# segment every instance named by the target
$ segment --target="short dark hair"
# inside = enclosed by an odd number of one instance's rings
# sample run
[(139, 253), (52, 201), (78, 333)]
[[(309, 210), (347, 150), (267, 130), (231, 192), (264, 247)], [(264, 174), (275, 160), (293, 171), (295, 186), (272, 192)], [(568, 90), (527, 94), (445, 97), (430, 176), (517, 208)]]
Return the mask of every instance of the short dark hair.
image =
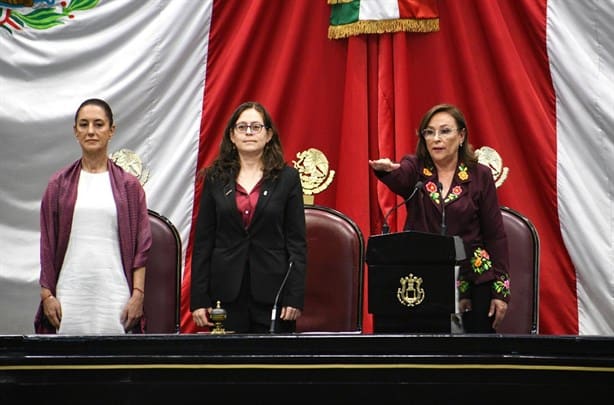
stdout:
[(100, 107), (104, 110), (110, 125), (111, 127), (113, 124), (113, 114), (111, 108), (107, 102), (101, 99), (95, 98), (91, 98), (82, 102), (75, 114), (74, 120), (76, 125), (78, 116), (82, 108), (88, 105), (95, 105)]

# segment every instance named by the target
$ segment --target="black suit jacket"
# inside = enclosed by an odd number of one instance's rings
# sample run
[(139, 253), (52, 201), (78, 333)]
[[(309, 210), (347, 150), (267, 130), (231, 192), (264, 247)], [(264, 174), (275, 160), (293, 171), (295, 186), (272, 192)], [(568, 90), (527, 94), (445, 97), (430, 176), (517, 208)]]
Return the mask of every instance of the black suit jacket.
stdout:
[(207, 178), (203, 187), (195, 233), (191, 267), (191, 310), (214, 306), (215, 301), (232, 302), (237, 298), (244, 272), (249, 265), (252, 297), (259, 302), (272, 305), (291, 261), (293, 266), (278, 304), (303, 309), (306, 261), (306, 230), (302, 188), (298, 171), (287, 165), (276, 178), (264, 180), (250, 226), (245, 228), (236, 204), (235, 183), (222, 184)]

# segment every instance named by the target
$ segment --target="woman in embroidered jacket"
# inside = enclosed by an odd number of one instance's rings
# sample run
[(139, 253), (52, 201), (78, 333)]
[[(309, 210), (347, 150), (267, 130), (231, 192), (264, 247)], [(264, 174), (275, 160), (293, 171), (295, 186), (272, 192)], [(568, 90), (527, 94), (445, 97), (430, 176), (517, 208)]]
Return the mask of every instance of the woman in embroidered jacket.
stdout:
[(144, 190), (136, 177), (126, 172), (108, 158), (107, 146), (115, 131), (111, 109), (105, 101), (98, 99), (88, 99), (81, 104), (75, 115), (74, 133), (83, 153), (80, 159), (55, 173), (50, 179), (41, 202), (41, 251), (40, 292), (41, 302), (35, 320), (35, 333), (83, 334), (119, 334), (144, 331), (143, 303), (144, 299), (145, 267), (151, 243), (151, 234)]
[(407, 217), (404, 228), (423, 232), (442, 233), (442, 208), (447, 219), (445, 234), (461, 236), (468, 247), (468, 260), (462, 263), (457, 284), (460, 299), (459, 310), (463, 312), (465, 331), (472, 333), (493, 333), (504, 318), (510, 298), (510, 280), (508, 272), (508, 247), (495, 186), (490, 169), (478, 163), (472, 147), (468, 142), (468, 130), (464, 116), (457, 107), (447, 104), (433, 106), (423, 117), (419, 128), (416, 155), (405, 155), (398, 164), (387, 158), (368, 161), (378, 179), (388, 186), (390, 190), (405, 198), (409, 197), (417, 182), (421, 181), (423, 185), (415, 196), (406, 203)]

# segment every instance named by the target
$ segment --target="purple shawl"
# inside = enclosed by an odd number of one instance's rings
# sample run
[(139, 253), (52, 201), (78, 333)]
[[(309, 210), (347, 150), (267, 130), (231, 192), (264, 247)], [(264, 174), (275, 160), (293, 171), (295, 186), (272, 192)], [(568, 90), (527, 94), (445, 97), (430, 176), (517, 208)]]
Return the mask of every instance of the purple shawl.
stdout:
[[(40, 241), (40, 286), (47, 288), (55, 295), (58, 278), (67, 248), (71, 229), (81, 168), (81, 159), (56, 172), (49, 181), (41, 202), (40, 221), (41, 234)], [(107, 164), (113, 194), (117, 209), (120, 250), (124, 271), (130, 290), (132, 290), (132, 270), (145, 266), (151, 244), (151, 234), (145, 193), (140, 183), (136, 177), (126, 172), (109, 159)], [(45, 318), (41, 303), (38, 309), (35, 320), (35, 333), (55, 333), (54, 329)]]

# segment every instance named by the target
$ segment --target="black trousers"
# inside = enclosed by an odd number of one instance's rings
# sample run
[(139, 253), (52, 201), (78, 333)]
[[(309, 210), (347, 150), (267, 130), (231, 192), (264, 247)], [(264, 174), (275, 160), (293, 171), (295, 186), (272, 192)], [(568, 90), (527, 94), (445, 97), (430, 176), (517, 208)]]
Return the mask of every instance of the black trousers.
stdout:
[[(226, 331), (231, 331), (235, 333), (256, 333), (261, 334), (270, 333), (273, 304), (257, 302), (251, 295), (250, 282), (250, 272), (247, 268), (243, 277), (239, 294), (236, 301), (228, 303), (222, 304), (227, 313), (227, 317), (223, 324)], [(279, 320), (281, 309), (280, 307), (276, 312), (275, 333), (293, 333), (296, 329), (296, 322)]]
[(481, 284), (472, 286), (471, 294), (472, 306), (472, 310), (467, 312), (463, 313), (463, 325), (466, 333), (497, 333), (492, 327), (492, 323), (494, 319), (494, 315), (489, 318), (488, 313), (490, 307), (492, 282), (488, 282)]

